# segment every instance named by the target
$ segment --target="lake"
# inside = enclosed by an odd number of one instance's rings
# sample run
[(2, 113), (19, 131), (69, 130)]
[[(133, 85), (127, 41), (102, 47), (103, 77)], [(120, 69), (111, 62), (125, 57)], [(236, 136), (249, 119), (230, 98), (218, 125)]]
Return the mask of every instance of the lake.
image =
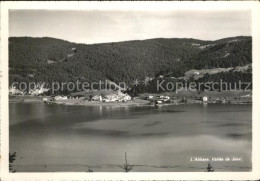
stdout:
[[(229, 171), (251, 171), (252, 131), (252, 105), (210, 104), (198, 104), (152, 107), (122, 107), (100, 106), (80, 106), (50, 105), (39, 103), (9, 103), (10, 122), (10, 152), (17, 152), (17, 157), (13, 165), (16, 172), (56, 172), (67, 171), (86, 172), (90, 169), (96, 172), (120, 172), (124, 171), (118, 166), (125, 164), (125, 151), (127, 155), (128, 164), (134, 165), (132, 172), (204, 172), (209, 162), (207, 158), (215, 170), (220, 172)], [(213, 157), (222, 159), (237, 157), (238, 161), (211, 161)]]

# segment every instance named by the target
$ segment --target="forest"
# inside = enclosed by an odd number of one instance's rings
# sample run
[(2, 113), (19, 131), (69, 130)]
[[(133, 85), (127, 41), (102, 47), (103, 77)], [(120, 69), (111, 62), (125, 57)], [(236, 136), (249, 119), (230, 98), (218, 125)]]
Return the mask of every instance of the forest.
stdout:
[[(43, 82), (51, 84), (53, 82), (90, 82), (108, 79), (116, 83), (123, 82), (127, 83), (131, 89), (133, 80), (137, 79), (140, 80), (150, 79), (150, 87), (144, 87), (140, 85), (136, 90), (137, 92), (150, 91), (155, 91), (152, 87), (154, 81), (162, 77), (171, 82), (170, 77), (182, 77), (186, 71), (193, 69), (227, 68), (247, 65), (252, 63), (252, 37), (239, 36), (241, 37), (234, 37), (213, 41), (206, 41), (194, 39), (182, 38), (174, 38), (166, 39), (162, 38), (98, 44), (79, 44), (53, 38), (45, 37), (41, 38), (23, 37), (9, 37), (9, 82), (10, 86), (14, 82)], [(248, 81), (252, 80), (252, 71), (246, 72), (231, 72), (221, 73), (210, 75), (206, 75), (202, 78), (195, 81), (215, 81), (221, 78), (236, 82), (241, 79)]]

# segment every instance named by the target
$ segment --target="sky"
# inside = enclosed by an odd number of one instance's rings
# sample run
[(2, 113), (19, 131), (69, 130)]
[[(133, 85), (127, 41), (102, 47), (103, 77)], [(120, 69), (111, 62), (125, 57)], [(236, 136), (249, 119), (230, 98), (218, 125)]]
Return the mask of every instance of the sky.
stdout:
[(251, 36), (251, 12), (246, 10), (237, 11), (213, 11), (173, 10), (159, 11), (149, 10), (145, 11), (129, 10), (120, 11), (102, 10), (86, 10), (82, 11), (54, 10), (9, 10), (9, 37), (22, 37), (20, 36), (39, 37), (50, 37), (67, 40), (72, 42), (90, 44), (96, 43), (115, 42), (131, 40), (139, 40), (157, 38), (194, 38), (204, 40), (215, 40), (228, 37), (237, 36)]

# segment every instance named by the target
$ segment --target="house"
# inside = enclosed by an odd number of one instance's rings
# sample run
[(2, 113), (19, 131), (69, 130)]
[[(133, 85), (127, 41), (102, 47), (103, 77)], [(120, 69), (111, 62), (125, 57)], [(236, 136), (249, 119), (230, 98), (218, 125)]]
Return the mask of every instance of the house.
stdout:
[(57, 100), (67, 100), (69, 98), (66, 96), (55, 96), (54, 99)]
[(131, 96), (130, 96), (126, 94), (123, 96), (123, 100), (128, 101), (130, 101), (132, 99)]
[(160, 100), (156, 101), (157, 104), (161, 104), (164, 103)]
[(119, 100), (119, 96), (116, 94), (109, 94), (111, 95), (107, 95), (104, 100), (104, 102), (114, 102)]
[(171, 97), (164, 95), (166, 96), (161, 95), (157, 96), (158, 101), (159, 99), (165, 101), (169, 100), (170, 98)]
[(120, 91), (117, 92), (119, 100), (120, 101), (124, 101), (122, 102), (129, 101), (131, 100), (131, 96), (129, 96), (129, 95), (125, 93), (125, 94)]
[(164, 96), (163, 99), (165, 100), (169, 100), (171, 98), (168, 96)]
[(69, 98), (66, 96), (62, 96), (62, 100), (67, 100)]
[(38, 87), (34, 89), (29, 91), (29, 94), (32, 95), (39, 95), (45, 92), (47, 92), (51, 89), (44, 88), (44, 85), (42, 85), (38, 86)]
[(204, 103), (208, 102), (208, 97), (206, 96), (205, 95), (202, 99)]
[(129, 101), (131, 100), (131, 96), (127, 95), (129, 94), (124, 94), (121, 92), (117, 92), (117, 94), (110, 94), (106, 95), (104, 99), (103, 98), (103, 102), (117, 102), (115, 101), (124, 102)]
[(55, 98), (54, 96), (55, 100), (61, 100), (63, 98), (60, 96), (55, 96)]
[(48, 99), (47, 97), (43, 97), (43, 100), (44, 102), (49, 100)]
[(102, 101), (103, 99), (101, 95), (96, 95), (92, 97), (92, 100), (95, 101)]
[(153, 95), (149, 95), (148, 98), (149, 99), (153, 99), (154, 96)]
[(24, 93), (18, 89), (15, 88), (17, 87), (12, 87), (10, 88), (9, 89), (9, 94), (12, 95), (23, 95)]

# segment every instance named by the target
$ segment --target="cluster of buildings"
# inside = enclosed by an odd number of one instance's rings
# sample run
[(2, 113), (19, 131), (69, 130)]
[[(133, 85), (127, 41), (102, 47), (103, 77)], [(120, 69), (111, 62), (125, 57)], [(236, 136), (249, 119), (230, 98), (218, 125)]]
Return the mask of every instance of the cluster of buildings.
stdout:
[(53, 96), (50, 98), (43, 98), (43, 101), (55, 101), (71, 99), (78, 99), (86, 101), (91, 101), (108, 102), (126, 102), (131, 100), (131, 96), (125, 93), (125, 94), (120, 91), (116, 91), (118, 92), (107, 92), (107, 93), (105, 96), (102, 92), (102, 94), (99, 92), (92, 93), (94, 92), (82, 94), (83, 93), (74, 93), (69, 96)]
[(116, 91), (118, 92), (111, 92), (107, 94), (106, 95), (97, 93), (97, 94), (93, 96), (89, 95), (84, 98), (88, 100), (91, 101), (108, 102), (126, 102), (131, 100), (131, 96), (129, 96), (129, 95), (125, 93), (125, 94), (120, 91)]
[[(150, 100), (150, 101), (155, 103), (153, 104), (157, 104), (174, 103), (179, 103), (181, 102), (185, 103), (189, 103), (191, 102), (190, 100), (192, 99), (187, 99), (189, 98), (184, 96), (178, 97), (174, 97), (176, 96), (171, 97), (168, 95), (151, 95), (147, 94), (143, 96), (142, 99), (146, 100)], [(194, 99), (193, 103), (208, 103), (209, 101), (209, 100), (208, 96), (202, 96), (204, 97), (194, 98)]]
[(150, 95), (145, 95), (144, 98), (146, 100), (156, 101), (154, 102), (157, 104), (167, 103), (171, 101), (170, 96), (164, 95), (156, 95), (158, 96)]
[(51, 89), (44, 88), (44, 86), (42, 85), (40, 86), (39, 86), (33, 89), (31, 89), (27, 92), (28, 91), (22, 91), (18, 89), (14, 86), (10, 87), (9, 90), (9, 95), (40, 95), (44, 93), (45, 92), (47, 92)]
[(9, 95), (24, 95), (25, 93), (24, 92), (20, 90), (15, 87), (10, 87), (9, 90)]
[(104, 96), (103, 100), (101, 97), (100, 101), (107, 102), (126, 102), (131, 100), (131, 96), (127, 95), (129, 94), (124, 94), (121, 92), (119, 90), (117, 94), (109, 94), (105, 96)]
[(47, 92), (51, 89), (45, 88), (44, 88), (42, 84), (41, 86), (32, 90), (29, 90), (29, 93), (27, 94), (32, 95), (40, 95), (44, 93), (45, 92)]
[(47, 97), (43, 97), (43, 101), (45, 102), (46, 101), (53, 101), (62, 100), (66, 100), (69, 98), (67, 96), (63, 96), (57, 95), (59, 96), (53, 96), (49, 98)]

